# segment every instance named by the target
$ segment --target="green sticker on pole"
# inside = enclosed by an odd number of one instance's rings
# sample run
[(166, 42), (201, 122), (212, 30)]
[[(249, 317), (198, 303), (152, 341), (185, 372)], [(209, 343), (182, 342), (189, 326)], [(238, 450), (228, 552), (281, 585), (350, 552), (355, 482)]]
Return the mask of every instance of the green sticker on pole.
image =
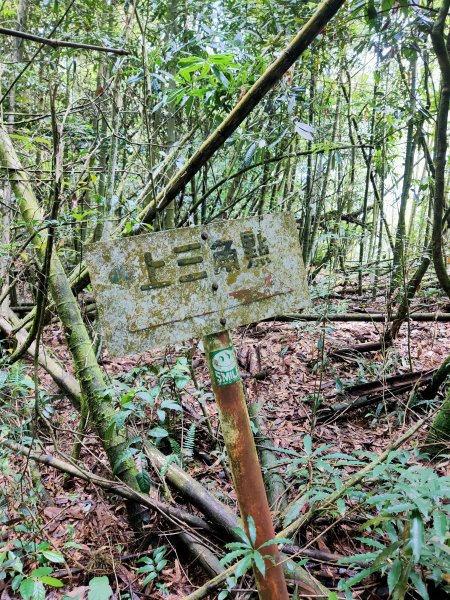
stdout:
[(214, 383), (218, 386), (223, 386), (238, 382), (240, 378), (236, 356), (234, 349), (232, 346), (210, 352), (210, 362), (214, 379)]

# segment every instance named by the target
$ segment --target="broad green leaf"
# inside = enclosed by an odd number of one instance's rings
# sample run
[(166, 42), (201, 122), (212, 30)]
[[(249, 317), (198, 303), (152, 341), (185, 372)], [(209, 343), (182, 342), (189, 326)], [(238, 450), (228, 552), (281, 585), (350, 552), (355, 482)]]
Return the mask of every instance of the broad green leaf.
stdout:
[(44, 584), (47, 585), (54, 587), (63, 587), (64, 583), (58, 579), (54, 577), (48, 576), (43, 576), (38, 579)]
[(251, 567), (252, 560), (252, 556), (250, 552), (246, 557), (244, 557), (242, 561), (238, 563), (235, 573), (236, 577), (239, 578), (245, 574)]
[(361, 562), (365, 563), (375, 559), (378, 555), (375, 551), (370, 553), (364, 553), (347, 557), (343, 557), (338, 560), (338, 564), (356, 564)]
[(344, 499), (342, 498), (341, 498), (337, 500), (336, 504), (338, 511), (340, 515), (344, 515), (346, 511), (346, 504)]
[(164, 559), (162, 559), (158, 561), (156, 565), (156, 570), (159, 572), (161, 572), (167, 564), (168, 562), (168, 560)]
[(266, 569), (264, 558), (262, 556), (257, 550), (253, 554), (253, 559), (255, 566), (261, 574), (264, 577)]
[(231, 562), (236, 559), (241, 557), (249, 552), (247, 549), (240, 549), (226, 554), (220, 561), (220, 563), (222, 566), (227, 564)]
[(136, 572), (140, 574), (151, 573), (156, 573), (154, 564), (152, 563), (153, 564), (148, 564), (142, 567), (139, 567)]
[(249, 538), (245, 532), (241, 527), (236, 527), (231, 530), (246, 544), (246, 546), (250, 548), (251, 546), (251, 542)]
[(415, 504), (404, 502), (406, 503), (400, 503), (386, 508), (384, 512), (388, 514), (395, 514), (402, 513), (410, 511), (415, 508)]
[(136, 474), (136, 479), (138, 483), (140, 490), (144, 493), (149, 493), (151, 485), (151, 481), (150, 474), (145, 470), (143, 470)]
[(231, 542), (233, 543), (228, 543), (224, 546), (228, 549), (231, 550), (235, 550), (239, 549), (242, 550), (246, 550), (248, 549), (248, 545), (242, 542)]
[(42, 550), (42, 555), (48, 560), (53, 563), (64, 563), (65, 561), (63, 555), (55, 551), (47, 550), (43, 551)]
[(443, 543), (445, 541), (449, 528), (448, 518), (447, 518), (446, 514), (440, 511), (436, 511), (433, 516), (433, 530), (439, 541)]
[(35, 569), (31, 572), (30, 577), (39, 577), (43, 576), (48, 575), (53, 571), (53, 567), (40, 567)]
[(95, 577), (91, 579), (89, 583), (88, 600), (109, 600), (113, 593), (113, 591), (109, 583), (108, 577), (104, 576), (100, 577)]
[(149, 582), (153, 580), (157, 577), (157, 573), (155, 572), (153, 572), (151, 573), (145, 577), (142, 583), (142, 587), (143, 587), (147, 586)]
[(310, 435), (308, 434), (306, 434), (303, 439), (303, 444), (305, 452), (307, 456), (310, 456), (312, 451), (312, 439)]
[(160, 438), (168, 437), (168, 432), (163, 428), (158, 426), (153, 428), (148, 432), (151, 437)]
[(21, 595), (24, 600), (31, 600), (35, 594), (36, 580), (30, 578), (26, 578), (21, 582), (20, 586), (19, 591)]
[(411, 571), (409, 577), (409, 578), (418, 594), (425, 600), (429, 600), (429, 596), (428, 593), (427, 588), (419, 573), (415, 572), (416, 571)]
[(313, 141), (314, 137), (313, 138), (314, 129), (313, 127), (305, 123), (300, 122), (296, 122), (295, 124), (294, 122), (294, 128), (295, 130), (300, 136), (309, 141)]
[(122, 464), (138, 452), (138, 448), (128, 448), (121, 452), (117, 458), (112, 471), (112, 475), (116, 475), (119, 471)]
[(248, 524), (249, 536), (253, 547), (255, 546), (256, 542), (256, 535), (257, 535), (255, 522), (252, 516), (248, 516)]
[(359, 583), (368, 577), (378, 569), (377, 565), (363, 570), (347, 580), (341, 579), (338, 585), (339, 589), (347, 589)]
[(298, 500), (292, 504), (290, 506), (284, 518), (283, 523), (283, 527), (286, 527), (298, 517), (305, 503), (304, 497), (303, 497)]
[(39, 581), (35, 581), (35, 587), (34, 591), (33, 600), (45, 600), (45, 589), (44, 585)]
[(164, 400), (160, 405), (162, 409), (170, 409), (178, 411), (182, 411), (183, 410), (181, 406), (176, 402), (172, 400), (168, 399), (169, 400)]

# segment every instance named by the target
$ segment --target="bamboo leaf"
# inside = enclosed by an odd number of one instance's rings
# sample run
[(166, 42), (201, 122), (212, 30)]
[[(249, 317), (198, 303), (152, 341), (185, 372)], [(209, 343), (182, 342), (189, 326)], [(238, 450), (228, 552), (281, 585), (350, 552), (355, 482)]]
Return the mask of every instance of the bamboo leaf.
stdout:
[(401, 575), (402, 569), (402, 564), (399, 559), (395, 559), (388, 574), (388, 579), (387, 577), (389, 591), (391, 594), (396, 587)]
[(264, 578), (266, 569), (265, 562), (261, 554), (257, 551), (256, 550), (253, 554), (253, 559), (255, 566)]
[(421, 516), (415, 511), (414, 515), (411, 522), (410, 534), (411, 544), (415, 561), (419, 562), (422, 551), (424, 540), (424, 525)]

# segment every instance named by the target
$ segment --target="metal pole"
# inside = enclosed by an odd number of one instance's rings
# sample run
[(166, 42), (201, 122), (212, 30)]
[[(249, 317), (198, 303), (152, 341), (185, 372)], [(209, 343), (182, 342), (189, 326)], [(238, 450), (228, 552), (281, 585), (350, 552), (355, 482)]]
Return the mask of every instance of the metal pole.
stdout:
[[(238, 368), (235, 349), (228, 331), (205, 336), (204, 344), (208, 367), (210, 372), (214, 394), (218, 405), (223, 436), (229, 459), (241, 515), (245, 529), (248, 535), (248, 517), (252, 516), (256, 527), (256, 548), (275, 536), (271, 515), (250, 423), (243, 387)], [(270, 555), (274, 560), (274, 564), (266, 558), (266, 573), (264, 578), (256, 567), (254, 572), (260, 600), (288, 600), (289, 598), (278, 549), (275, 544), (262, 549), (262, 554)]]

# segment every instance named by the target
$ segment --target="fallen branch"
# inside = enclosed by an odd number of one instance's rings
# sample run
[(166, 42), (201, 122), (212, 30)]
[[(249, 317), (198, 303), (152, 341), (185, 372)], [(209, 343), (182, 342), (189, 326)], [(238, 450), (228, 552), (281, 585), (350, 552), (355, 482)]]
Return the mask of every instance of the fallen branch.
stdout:
[[(390, 319), (385, 313), (356, 312), (358, 313), (324, 314), (291, 314), (264, 320), (267, 321), (318, 321), (327, 322), (325, 321), (340, 322), (387, 322), (394, 321), (398, 318), (393, 316)], [(411, 321), (422, 322), (450, 322), (450, 312), (438, 312), (432, 313), (418, 312), (416, 313), (410, 313), (407, 318)]]
[(51, 467), (92, 484), (125, 499), (134, 501), (148, 508), (157, 512), (170, 521), (178, 527), (187, 525), (189, 527), (213, 533), (210, 525), (200, 517), (191, 514), (181, 509), (155, 499), (146, 494), (137, 491), (131, 488), (122, 482), (110, 480), (99, 476), (87, 470), (83, 469), (49, 453), (31, 451), (31, 449), (7, 439), (0, 440), (0, 445), (8, 448), (13, 451), (37, 462)]
[(371, 405), (382, 400), (389, 402), (396, 401), (398, 395), (414, 388), (417, 389), (426, 385), (432, 380), (435, 370), (428, 370), (391, 376), (382, 381), (378, 381), (365, 383), (346, 388), (345, 395), (350, 396), (357, 396), (357, 399), (350, 402), (338, 403), (320, 410), (318, 414), (318, 420), (322, 421), (334, 417), (345, 414), (351, 411)]

